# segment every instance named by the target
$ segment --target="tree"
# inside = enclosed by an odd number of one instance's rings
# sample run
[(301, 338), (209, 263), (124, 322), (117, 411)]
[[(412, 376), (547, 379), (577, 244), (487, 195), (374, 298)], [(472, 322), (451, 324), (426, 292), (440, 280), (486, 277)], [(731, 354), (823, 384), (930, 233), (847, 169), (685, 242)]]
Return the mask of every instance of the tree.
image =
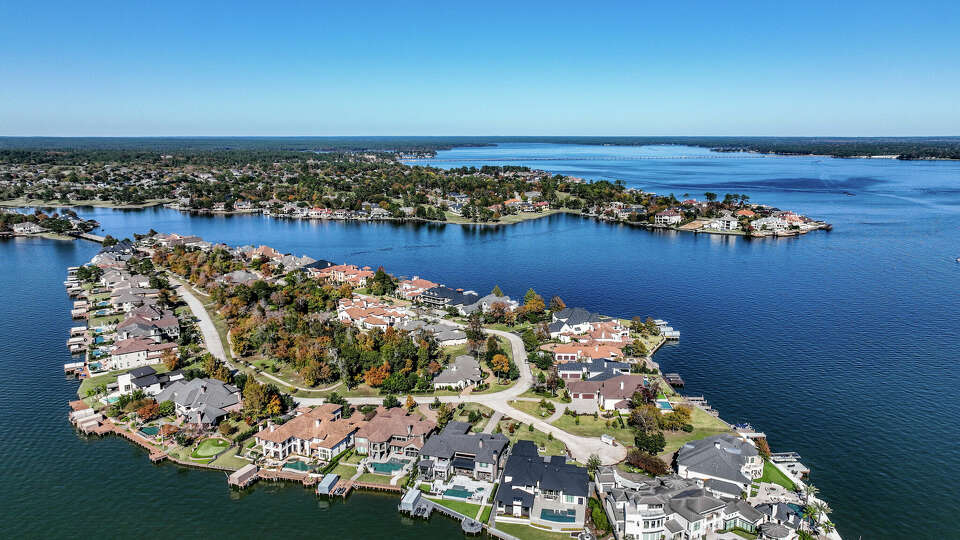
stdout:
[(558, 296), (552, 296), (550, 303), (550, 310), (555, 313), (564, 310), (566, 307), (566, 305), (562, 299)]
[(596, 472), (601, 465), (601, 461), (598, 455), (592, 453), (587, 460), (587, 467), (589, 472)]
[(491, 293), (493, 295), (499, 297), (503, 297), (504, 295), (503, 291), (502, 291), (498, 285), (495, 285)]
[(626, 459), (627, 463), (634, 467), (638, 468), (654, 476), (658, 476), (668, 474), (670, 470), (667, 464), (662, 460), (656, 456), (635, 448), (629, 452)]
[(662, 453), (666, 445), (666, 441), (662, 432), (658, 431), (653, 433), (643, 432), (638, 432), (635, 437), (635, 444), (637, 448), (651, 454), (657, 454)]
[(158, 406), (158, 411), (157, 411), (160, 416), (172, 416), (175, 412), (175, 406), (174, 402), (170, 400), (162, 401)]
[(526, 328), (523, 332), (521, 336), (522, 342), (523, 340), (525, 350), (529, 353), (534, 351), (537, 347), (539, 345), (539, 341), (534, 331), (530, 328)]
[(378, 387), (382, 385), (390, 375), (390, 364), (385, 360), (382, 365), (373, 367), (364, 372), (364, 379), (367, 384), (372, 387)]
[(590, 513), (591, 519), (595, 527), (600, 531), (606, 532), (610, 530), (611, 528), (607, 515), (599, 500), (592, 497), (588, 500), (588, 505), (590, 509)]
[(158, 416), (159, 405), (155, 401), (151, 400), (151, 401), (143, 405), (137, 409), (137, 414), (141, 421), (148, 421)]
[(413, 396), (408, 394), (406, 399), (405, 406), (407, 409), (412, 411), (415, 407), (416, 409), (417, 404)]
[(704, 195), (708, 202), (713, 202), (717, 200), (717, 194), (712, 192), (706, 192)]
[(397, 397), (392, 394), (388, 394), (384, 399), (382, 403), (384, 407), (388, 409), (396, 407), (400, 407), (400, 403)]
[(502, 378), (510, 373), (510, 360), (505, 354), (495, 354), (492, 359), (492, 370), (495, 374), (499, 374)]
[(437, 414), (437, 420), (438, 426), (442, 427), (446, 425), (453, 417), (453, 409), (449, 405), (444, 403), (439, 408)]
[(261, 384), (254, 380), (249, 380), (246, 384), (243, 393), (243, 399), (244, 407), (248, 414), (255, 418), (261, 418), (264, 413), (264, 409), (267, 403), (267, 397), (266, 388)]
[(275, 416), (281, 414), (283, 411), (283, 405), (279, 395), (277, 394), (273, 394), (270, 399), (266, 407), (266, 416)]
[(762, 437), (755, 439), (756, 445), (758, 452), (763, 459), (769, 460), (771, 455), (771, 450), (766, 439)]
[(161, 357), (164, 364), (167, 370), (170, 371), (176, 370), (180, 365), (180, 360), (177, 354), (171, 350), (167, 349), (162, 353)]
[(465, 330), (466, 337), (472, 350), (478, 350), (483, 342), (483, 324), (482, 315), (478, 310), (469, 314), (467, 318), (467, 326)]

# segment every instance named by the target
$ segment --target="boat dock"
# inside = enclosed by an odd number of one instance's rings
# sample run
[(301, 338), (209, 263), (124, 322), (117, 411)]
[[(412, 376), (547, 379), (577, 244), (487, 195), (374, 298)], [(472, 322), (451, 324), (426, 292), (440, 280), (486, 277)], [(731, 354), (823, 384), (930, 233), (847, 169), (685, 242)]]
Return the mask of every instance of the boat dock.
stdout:
[(421, 491), (416, 488), (408, 488), (404, 494), (398, 506), (399, 511), (412, 517), (428, 519), (433, 512), (436, 511), (454, 519), (460, 521), (463, 532), (470, 535), (479, 534), (485, 525), (477, 521), (471, 516), (467, 516), (450, 508), (446, 507), (424, 497)]
[(780, 465), (796, 476), (801, 477), (805, 477), (810, 473), (810, 469), (800, 462), (801, 456), (796, 452), (791, 451), (787, 452), (771, 453), (770, 460), (776, 464)]
[(232, 487), (237, 487), (241, 489), (248, 487), (258, 479), (258, 467), (254, 464), (251, 463), (242, 467), (228, 476), (227, 483)]
[(678, 373), (664, 373), (663, 376), (664, 380), (673, 387), (677, 388), (681, 388), (685, 386), (685, 382)]
[(678, 340), (680, 337), (680, 332), (671, 327), (667, 321), (660, 319), (656, 319), (652, 322), (658, 327), (660, 331), (660, 335), (664, 336), (667, 339), (674, 340)]

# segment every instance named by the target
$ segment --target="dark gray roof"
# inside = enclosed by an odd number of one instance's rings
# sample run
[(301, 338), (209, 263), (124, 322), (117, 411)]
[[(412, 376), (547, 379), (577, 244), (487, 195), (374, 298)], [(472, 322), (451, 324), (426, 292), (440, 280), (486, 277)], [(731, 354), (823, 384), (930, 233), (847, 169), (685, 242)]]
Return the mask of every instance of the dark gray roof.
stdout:
[(803, 518), (794, 508), (784, 503), (768, 503), (759, 505), (755, 509), (760, 513), (770, 517), (771, 521), (780, 523), (794, 529), (798, 528)]
[(704, 486), (709, 489), (716, 492), (734, 497), (739, 497), (743, 490), (739, 485), (712, 478), (704, 481)]
[(312, 268), (319, 269), (323, 269), (336, 265), (330, 261), (322, 260), (317, 260), (313, 262), (303, 266), (304, 269)]
[(759, 455), (756, 448), (751, 444), (730, 434), (720, 434), (687, 443), (678, 450), (677, 464), (697, 473), (722, 479), (740, 484), (746, 484), (750, 482), (740, 471), (746, 462), (746, 458)]
[(170, 400), (194, 412), (190, 417), (190, 421), (196, 422), (197, 418), (208, 424), (204, 419), (215, 419), (227, 413), (222, 410), (238, 403), (237, 388), (215, 379), (206, 378), (198, 379), (188, 381), (184, 380), (175, 381), (160, 392), (156, 398), (158, 402)]
[(703, 489), (692, 489), (675, 495), (669, 503), (671, 509), (681, 515), (688, 521), (696, 521), (704, 518), (709, 513), (725, 506), (724, 502), (707, 494)]
[(573, 308), (566, 308), (553, 314), (553, 321), (564, 321), (570, 325), (576, 325), (591, 322), (598, 322), (601, 320), (600, 315), (582, 308), (575, 307)]
[(443, 299), (447, 300), (446, 304), (453, 306), (462, 305), (464, 306), (473, 304), (479, 300), (479, 296), (475, 293), (463, 293), (445, 286), (438, 286), (427, 290), (421, 293), (421, 297), (425, 297), (437, 299)]
[(482, 373), (479, 364), (476, 359), (469, 355), (462, 355), (455, 358), (453, 362), (434, 378), (433, 383), (454, 384), (463, 381), (478, 381), (482, 379)]
[(155, 369), (149, 366), (145, 366), (132, 369), (128, 372), (131, 378), (137, 378), (149, 375), (157, 374), (156, 373)]
[(495, 463), (510, 441), (502, 434), (468, 433), (471, 424), (460, 422), (449, 422), (443, 431), (430, 437), (425, 443), (420, 455), (426, 458), (435, 457), (449, 459), (456, 454), (474, 455), (476, 461), (483, 463)]
[(540, 456), (534, 444), (529, 441), (517, 441), (504, 468), (502, 487), (498, 493), (498, 501), (507, 505), (512, 504), (512, 498), (516, 496), (517, 488), (528, 486), (535, 486), (542, 490), (561, 491), (566, 495), (586, 497), (588, 494), (589, 476), (586, 469), (568, 462), (564, 456)]

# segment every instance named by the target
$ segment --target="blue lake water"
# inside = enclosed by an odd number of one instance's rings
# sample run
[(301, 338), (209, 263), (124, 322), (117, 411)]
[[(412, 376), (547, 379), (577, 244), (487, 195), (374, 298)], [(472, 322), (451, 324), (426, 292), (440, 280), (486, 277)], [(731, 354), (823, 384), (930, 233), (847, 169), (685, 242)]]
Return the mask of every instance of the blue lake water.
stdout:
[[(485, 292), (497, 284), (512, 296), (532, 287), (545, 296), (560, 295), (566, 303), (621, 316), (650, 315), (668, 320), (683, 334), (680, 342), (656, 354), (664, 370), (681, 372), (689, 394), (703, 394), (728, 422), (748, 421), (767, 434), (775, 450), (796, 450), (813, 470), (812, 480), (834, 509), (833, 519), (845, 538), (956, 538), (953, 518), (960, 510), (960, 492), (948, 473), (960, 467), (957, 402), (960, 292), (960, 163), (717, 154), (686, 147), (613, 147), (518, 144), (441, 152), (433, 162), (439, 166), (521, 164), (591, 179), (617, 179), (648, 190), (702, 198), (704, 191), (748, 193), (754, 202), (765, 202), (832, 222), (836, 229), (795, 238), (759, 240), (643, 230), (563, 214), (504, 227), (280, 221), (257, 216), (192, 216), (165, 209), (130, 211), (83, 208), (78, 213), (101, 221), (104, 231), (119, 237), (152, 229), (194, 234), (231, 244), (264, 243), (285, 251), (373, 266)], [(0, 499), (28, 537), (47, 530), (76, 535), (105, 533), (102, 519), (85, 523), (50, 508), (106, 508), (123, 515), (107, 535), (252, 536), (251, 522), (294, 536), (341, 525), (340, 512), (376, 512), (378, 519), (339, 529), (338, 536), (448, 537), (460, 533), (450, 521), (401, 522), (390, 499), (363, 496), (325, 510), (298, 488), (257, 487), (249, 497), (231, 497), (220, 473), (150, 465), (144, 453), (121, 440), (82, 440), (67, 425), (65, 404), (78, 383), (62, 379), (70, 305), (62, 287), (66, 266), (84, 263), (97, 249), (93, 244), (30, 240), (0, 241), (0, 361), (6, 369), (0, 381), (5, 427), (19, 442), (1, 446), (0, 473), (9, 486)], [(183, 518), (140, 527), (173, 514)]]

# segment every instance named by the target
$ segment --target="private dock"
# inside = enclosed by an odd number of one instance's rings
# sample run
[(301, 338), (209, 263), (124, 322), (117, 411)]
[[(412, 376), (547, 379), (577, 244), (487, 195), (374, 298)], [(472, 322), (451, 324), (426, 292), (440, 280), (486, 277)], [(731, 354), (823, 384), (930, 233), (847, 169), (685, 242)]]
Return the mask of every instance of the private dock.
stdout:
[(258, 478), (258, 467), (254, 464), (251, 463), (242, 467), (228, 476), (227, 483), (232, 487), (236, 487), (242, 489), (247, 487), (255, 482)]
[(673, 387), (677, 388), (681, 388), (685, 386), (685, 382), (678, 373), (664, 373), (663, 376), (664, 380)]

